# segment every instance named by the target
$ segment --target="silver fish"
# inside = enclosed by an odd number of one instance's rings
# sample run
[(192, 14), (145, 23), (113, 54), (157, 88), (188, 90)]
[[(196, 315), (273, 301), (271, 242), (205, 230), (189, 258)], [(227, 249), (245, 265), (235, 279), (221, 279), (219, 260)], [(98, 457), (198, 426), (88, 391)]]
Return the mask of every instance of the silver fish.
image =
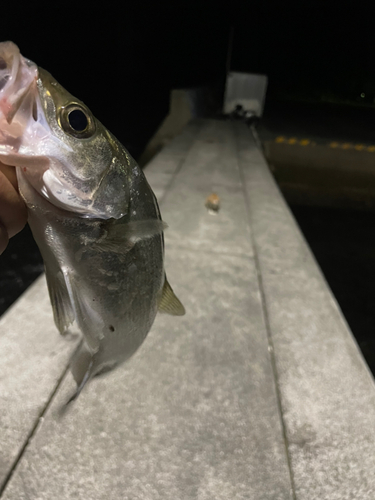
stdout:
[(163, 224), (156, 199), (139, 166), (120, 143), (92, 114), (85, 104), (67, 92), (50, 74), (22, 56), (17, 46), (11, 42), (2, 42), (0, 46), (0, 161), (16, 167), (20, 192), (28, 208), (29, 223), (44, 260), (47, 282), (56, 325), (61, 334), (65, 334), (72, 323), (76, 323), (83, 335), (83, 343), (79, 353), (72, 362), (71, 369), (77, 384), (77, 390), (71, 401), (78, 395), (88, 380), (100, 373), (111, 370), (130, 357), (142, 343), (153, 324), (157, 310), (179, 316), (185, 313), (184, 307), (174, 294), (166, 278), (163, 261), (164, 255)]

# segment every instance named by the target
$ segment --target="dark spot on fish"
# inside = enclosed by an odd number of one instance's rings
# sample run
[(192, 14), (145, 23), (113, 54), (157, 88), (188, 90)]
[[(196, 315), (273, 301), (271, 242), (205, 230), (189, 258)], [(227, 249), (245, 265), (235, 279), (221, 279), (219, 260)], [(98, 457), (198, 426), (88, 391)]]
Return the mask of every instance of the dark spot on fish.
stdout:
[(112, 333), (113, 332), (115, 331), (115, 328), (111, 325), (110, 324), (109, 329)]
[(5, 60), (1, 57), (0, 58), (0, 70), (3, 70), (7, 68), (7, 64)]

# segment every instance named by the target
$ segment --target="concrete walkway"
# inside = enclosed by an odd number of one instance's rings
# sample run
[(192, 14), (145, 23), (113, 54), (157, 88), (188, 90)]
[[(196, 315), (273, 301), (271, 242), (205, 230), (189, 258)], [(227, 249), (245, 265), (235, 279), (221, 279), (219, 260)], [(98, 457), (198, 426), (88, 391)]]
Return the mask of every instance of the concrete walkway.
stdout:
[[(57, 412), (75, 387), (67, 365), (77, 345), (77, 338), (61, 339), (53, 324), (44, 278), (37, 281), (0, 321), (0, 480), (3, 500), (99, 499), (248, 500), (373, 500), (375, 496), (375, 385), (340, 311), (314, 259), (275, 184), (250, 129), (238, 123), (205, 120), (193, 122), (146, 167), (146, 174), (160, 201), (162, 215), (170, 227), (166, 232), (166, 264), (169, 280), (188, 311), (184, 318), (159, 315), (146, 341), (134, 357), (116, 371), (93, 381), (62, 419)], [(205, 207), (205, 200), (213, 191), (219, 195), (222, 204), (218, 215), (211, 215)]]

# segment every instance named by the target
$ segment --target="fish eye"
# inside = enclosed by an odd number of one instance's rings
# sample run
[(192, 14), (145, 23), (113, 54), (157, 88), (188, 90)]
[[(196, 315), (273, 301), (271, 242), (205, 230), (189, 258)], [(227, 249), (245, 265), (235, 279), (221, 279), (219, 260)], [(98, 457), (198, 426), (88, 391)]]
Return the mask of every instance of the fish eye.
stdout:
[(88, 124), (88, 120), (85, 114), (82, 110), (77, 109), (71, 110), (68, 115), (68, 120), (70, 125), (75, 131), (79, 132), (83, 132), (87, 128)]
[(95, 122), (89, 110), (79, 104), (74, 103), (62, 108), (60, 114), (60, 125), (63, 130), (70, 135), (77, 138), (89, 138), (95, 133)]

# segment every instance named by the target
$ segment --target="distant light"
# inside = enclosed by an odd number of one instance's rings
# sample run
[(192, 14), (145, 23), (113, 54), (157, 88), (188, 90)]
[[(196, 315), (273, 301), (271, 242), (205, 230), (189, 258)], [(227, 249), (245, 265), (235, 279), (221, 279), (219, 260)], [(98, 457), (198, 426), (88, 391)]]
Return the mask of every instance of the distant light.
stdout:
[(300, 145), (305, 146), (307, 146), (310, 142), (310, 140), (308, 139), (304, 139), (300, 140)]
[(361, 92), (363, 93), (360, 94), (361, 98), (365, 98), (365, 93)]

